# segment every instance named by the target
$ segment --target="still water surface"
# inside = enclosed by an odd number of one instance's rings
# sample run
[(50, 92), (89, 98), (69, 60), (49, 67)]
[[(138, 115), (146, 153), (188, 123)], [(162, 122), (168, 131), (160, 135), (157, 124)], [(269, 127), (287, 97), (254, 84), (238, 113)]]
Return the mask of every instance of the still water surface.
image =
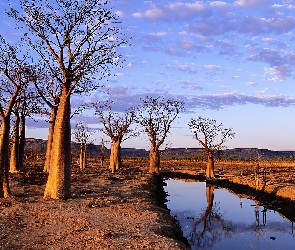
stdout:
[(268, 209), (257, 202), (246, 198), (241, 198), (227, 190), (208, 185), (204, 182), (188, 182), (170, 179), (165, 181), (167, 185), (164, 188), (168, 195), (166, 204), (171, 211), (171, 215), (177, 219), (185, 237), (186, 237), (191, 245), (192, 249), (216, 249), (227, 250), (236, 249), (240, 250), (247, 249), (264, 249), (271, 250), (276, 249), (291, 250), (295, 249), (295, 234), (293, 228), (293, 223), (279, 214), (279, 212)]

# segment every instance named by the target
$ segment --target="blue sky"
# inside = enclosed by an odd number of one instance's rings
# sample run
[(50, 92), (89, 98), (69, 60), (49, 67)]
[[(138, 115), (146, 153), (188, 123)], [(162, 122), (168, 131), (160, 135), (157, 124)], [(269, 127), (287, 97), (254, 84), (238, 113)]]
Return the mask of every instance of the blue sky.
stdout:
[[(206, 1), (159, 1), (121, 0), (111, 2), (115, 11), (122, 21), (121, 26), (124, 33), (132, 38), (130, 47), (121, 48), (121, 52), (125, 60), (123, 68), (114, 69), (114, 76), (103, 82), (120, 109), (138, 103), (140, 97), (147, 95), (173, 97), (183, 100), (187, 109), (175, 123), (167, 142), (172, 147), (200, 147), (186, 125), (188, 121), (199, 116), (215, 119), (226, 127), (233, 127), (237, 137), (226, 144), (231, 148), (238, 147), (254, 147), (275, 150), (295, 150), (295, 91), (294, 84), (295, 62), (294, 42), (295, 38), (295, 0), (278, 1), (268, 0)], [(41, 128), (28, 129), (28, 136), (46, 138), (47, 130), (41, 122), (32, 126)], [(123, 143), (123, 147), (149, 148), (147, 140), (141, 138), (131, 139)], [(16, 34), (8, 28), (11, 24), (5, 19), (1, 19), (1, 34), (12, 38)], [(83, 119), (91, 126), (96, 126), (99, 120), (86, 113), (82, 116), (73, 118), (73, 122)], [(91, 100), (105, 98), (106, 94), (98, 92), (87, 98)], [(2, 10), (6, 7), (4, 3), (0, 4)], [(77, 105), (83, 100), (77, 99)], [(102, 133), (95, 136), (100, 139)]]

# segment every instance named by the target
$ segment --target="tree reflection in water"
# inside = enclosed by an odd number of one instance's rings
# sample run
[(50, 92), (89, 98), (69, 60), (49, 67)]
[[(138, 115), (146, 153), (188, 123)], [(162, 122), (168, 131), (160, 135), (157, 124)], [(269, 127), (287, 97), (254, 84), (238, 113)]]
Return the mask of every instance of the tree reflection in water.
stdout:
[(200, 215), (197, 220), (194, 224), (193, 229), (191, 233), (189, 238), (190, 244), (201, 248), (212, 247), (216, 241), (221, 240), (221, 236), (230, 236), (234, 229), (231, 223), (227, 222), (223, 219), (221, 214), (220, 209), (219, 203), (213, 204), (214, 200), (214, 186), (206, 184), (206, 188), (207, 208)]

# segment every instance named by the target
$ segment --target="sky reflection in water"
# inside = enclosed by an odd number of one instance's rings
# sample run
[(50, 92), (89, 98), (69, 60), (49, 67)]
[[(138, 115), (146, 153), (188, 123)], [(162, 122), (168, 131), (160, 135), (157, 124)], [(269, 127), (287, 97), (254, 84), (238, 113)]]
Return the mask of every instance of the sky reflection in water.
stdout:
[(228, 250), (235, 249), (269, 249), (282, 249), (287, 250), (295, 249), (295, 235), (292, 228), (292, 222), (284, 218), (277, 212), (265, 209), (254, 201), (246, 198), (241, 198), (225, 189), (217, 188), (208, 185), (204, 182), (188, 182), (170, 179), (166, 181), (167, 185), (164, 190), (169, 193), (167, 205), (171, 211), (171, 215), (177, 219), (185, 235), (193, 249), (224, 249)]

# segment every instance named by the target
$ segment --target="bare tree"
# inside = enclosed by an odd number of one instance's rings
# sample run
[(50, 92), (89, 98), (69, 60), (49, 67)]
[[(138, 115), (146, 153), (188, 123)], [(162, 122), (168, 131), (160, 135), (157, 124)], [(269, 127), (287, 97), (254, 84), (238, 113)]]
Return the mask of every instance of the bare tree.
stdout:
[(172, 122), (177, 118), (179, 114), (184, 108), (184, 104), (182, 101), (171, 99), (166, 100), (161, 97), (147, 97), (141, 99), (142, 104), (137, 107), (136, 112), (136, 122), (140, 124), (144, 128), (144, 132), (148, 135), (150, 143), (151, 143), (150, 150), (150, 166), (149, 171), (152, 173), (158, 173), (160, 166), (160, 154), (159, 149), (164, 142), (168, 134), (171, 127)]
[(11, 9), (9, 15), (17, 20), (17, 21), (26, 25), (30, 32), (27, 36), (28, 42), (41, 58), (43, 63), (41, 66), (48, 69), (51, 75), (60, 85), (61, 92), (54, 126), (49, 175), (44, 194), (44, 198), (50, 198), (57, 199), (70, 197), (71, 193), (71, 128), (70, 124), (71, 104), (71, 94), (75, 92), (84, 93), (95, 89), (99, 86), (98, 79), (110, 74), (110, 66), (119, 65), (121, 56), (117, 53), (116, 48), (128, 42), (123, 37), (118, 26), (118, 18), (108, 6), (109, 1), (93, 0), (57, 0), (53, 1), (49, 0), (19, 0), (23, 13), (18, 12), (16, 9)]
[(79, 143), (80, 147), (80, 162), (79, 160), (81, 170), (85, 168), (86, 168), (87, 162), (87, 143), (89, 143), (89, 139), (92, 134), (88, 126), (87, 125), (82, 123), (83, 122), (79, 122), (76, 124), (76, 128), (73, 132), (75, 139), (76, 142)]
[(135, 111), (131, 108), (126, 110), (125, 113), (114, 112), (112, 108), (113, 101), (110, 100), (102, 103), (97, 103), (93, 104), (95, 110), (95, 114), (99, 117), (100, 121), (104, 127), (102, 131), (111, 138), (112, 145), (111, 143), (110, 162), (110, 168), (113, 173), (121, 167), (121, 145), (122, 141), (126, 140), (131, 137), (136, 135), (135, 129), (130, 129), (130, 125), (131, 125), (134, 119), (135, 115)]
[(61, 92), (61, 86), (55, 77), (52, 78), (49, 73), (45, 70), (37, 68), (35, 68), (36, 72), (36, 77), (34, 80), (34, 85), (40, 98), (44, 101), (49, 110), (42, 113), (49, 116), (48, 122), (49, 124), (48, 134), (48, 138), (46, 148), (46, 153), (44, 167), (43, 172), (49, 172), (51, 161), (52, 147), (54, 132), (54, 128), (58, 109), (60, 100)]
[[(12, 137), (12, 144), (10, 150), (10, 172), (22, 171), (23, 167), (23, 162), (25, 145), (26, 127), (26, 118), (33, 118), (33, 114), (38, 114), (43, 112), (43, 104), (40, 99), (35, 90), (32, 83), (25, 89), (21, 92), (14, 106), (14, 110), (13, 111), (15, 118)], [(32, 74), (36, 73), (31, 69), (32, 79), (36, 77)]]
[(11, 136), (9, 137), (11, 138), (10, 143), (11, 144), (10, 149), (10, 163), (9, 161), (10, 166), (9, 171), (10, 173), (14, 173), (19, 171), (21, 170), (19, 164), (19, 149), (20, 133), (19, 129), (20, 125), (20, 118), (19, 111), (20, 101), (16, 101), (13, 111), (14, 115), (14, 123)]
[(0, 108), (1, 125), (0, 138), (0, 198), (8, 197), (10, 193), (9, 184), (9, 143), (10, 121), (12, 111), (15, 104), (20, 93), (26, 88), (31, 77), (30, 73), (30, 69), (25, 62), (27, 58), (25, 54), (21, 55), (19, 46), (13, 46), (9, 44), (0, 36)]
[(207, 118), (198, 117), (197, 119), (192, 119), (188, 124), (189, 127), (194, 134), (196, 139), (203, 148), (207, 155), (207, 159), (206, 178), (214, 178), (214, 155), (220, 150), (225, 148), (224, 144), (228, 139), (232, 139), (236, 136), (232, 128), (223, 128), (223, 123), (217, 124), (216, 120)]

